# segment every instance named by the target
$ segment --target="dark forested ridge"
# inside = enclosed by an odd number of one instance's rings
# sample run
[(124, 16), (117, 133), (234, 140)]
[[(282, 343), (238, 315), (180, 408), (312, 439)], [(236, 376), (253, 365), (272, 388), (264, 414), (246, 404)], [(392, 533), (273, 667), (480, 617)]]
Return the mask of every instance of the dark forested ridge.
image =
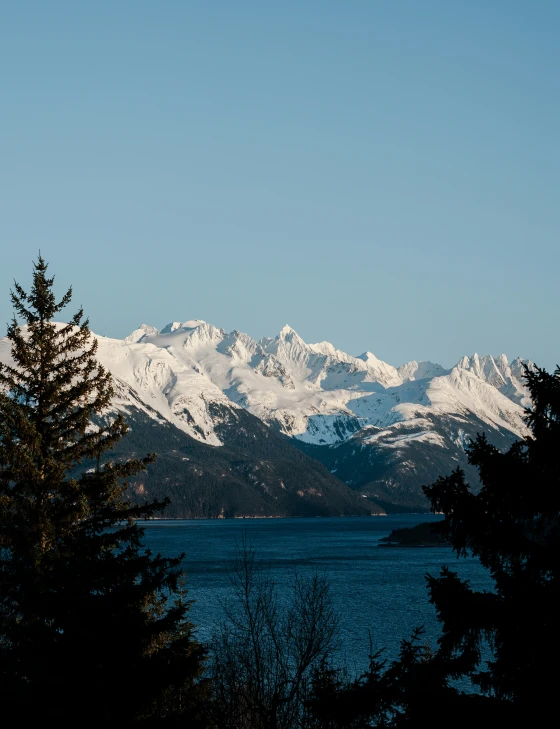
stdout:
[[(206, 518), (252, 516), (264, 517), (362, 515), (380, 513), (428, 512), (430, 505), (421, 487), (460, 465), (476, 492), (480, 483), (477, 469), (469, 463), (464, 446), (480, 432), (487, 431), (490, 442), (500, 448), (508, 448), (516, 440), (511, 432), (487, 427), (485, 423), (474, 416), (459, 424), (455, 418), (431, 418), (434, 433), (441, 438), (442, 447), (410, 437), (402, 448), (389, 448), (367, 442), (368, 438), (382, 429), (370, 426), (338, 446), (311, 445), (279, 433), (245, 410), (214, 403), (208, 407), (217, 434), (224, 446), (213, 446), (192, 438), (154, 411), (149, 414), (133, 389), (120, 381), (126, 401), (125, 417), (131, 428), (113, 455), (131, 457), (147, 452), (156, 453), (158, 457), (147, 473), (137, 478), (131, 490), (134, 499), (141, 500), (147, 496), (172, 499), (165, 515), (175, 518)], [(403, 424), (401, 430), (403, 436), (414, 427)], [(461, 425), (463, 440), (457, 441), (457, 425)]]
[(321, 464), (295, 448), (287, 439), (276, 434), (259, 420), (242, 409), (225, 409), (211, 414), (221, 421), (215, 430), (224, 444), (220, 447), (207, 445), (192, 438), (167, 421), (153, 419), (139, 408), (129, 407), (125, 418), (131, 429), (111, 453), (111, 457), (128, 458), (149, 452), (157, 454), (157, 460), (143, 473), (131, 480), (130, 493), (136, 502), (167, 497), (171, 500), (163, 515), (171, 518), (264, 517), (365, 515), (384, 512), (377, 504), (355, 492), (333, 475)]
[[(471, 414), (469, 420), (459, 421), (452, 417), (438, 419), (428, 414), (424, 419), (432, 421), (434, 433), (440, 436), (442, 445), (438, 446), (412, 438), (401, 448), (388, 448), (366, 442), (371, 435), (382, 431), (370, 425), (348, 440), (336, 446), (325, 446), (309, 445), (293, 438), (291, 442), (305, 453), (320, 462), (352, 488), (367, 496), (389, 513), (426, 512), (430, 511), (430, 504), (422, 489), (424, 485), (433, 482), (439, 475), (449, 473), (458, 466), (462, 468), (475, 491), (480, 487), (479, 471), (468, 461), (465, 445), (479, 433), (486, 432), (490, 442), (498, 448), (507, 448), (518, 439), (511, 432), (504, 429), (489, 428), (483, 421)], [(400, 431), (403, 435), (414, 432), (414, 426), (404, 423)], [(460, 426), (463, 435), (462, 440), (457, 441), (457, 431)]]

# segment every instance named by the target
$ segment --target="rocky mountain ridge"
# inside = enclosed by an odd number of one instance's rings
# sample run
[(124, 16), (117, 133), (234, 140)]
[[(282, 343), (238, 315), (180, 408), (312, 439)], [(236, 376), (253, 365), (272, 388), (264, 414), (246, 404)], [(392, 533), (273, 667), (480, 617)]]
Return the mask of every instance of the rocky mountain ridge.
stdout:
[[(465, 356), (450, 370), (436, 363), (411, 361), (396, 368), (368, 352), (355, 357), (340, 350), (327, 341), (308, 345), (291, 327), (285, 325), (276, 337), (256, 340), (237, 330), (229, 332), (198, 319), (172, 322), (160, 330), (144, 324), (123, 340), (98, 336), (100, 361), (111, 371), (118, 385), (114, 408), (156, 425), (169, 425), (217, 453), (222, 447), (231, 448), (223, 424), (239, 420), (243, 411), (257, 419), (285, 442), (319, 461), (332, 473), (361, 494), (388, 509), (419, 509), (427, 506), (419, 487), (458, 465), (467, 468), (464, 444), (482, 430), (499, 445), (506, 445), (525, 434), (524, 409), (530, 402), (522, 378), (524, 361), (501, 356)], [(0, 340), (0, 359), (6, 356), (6, 340)]]

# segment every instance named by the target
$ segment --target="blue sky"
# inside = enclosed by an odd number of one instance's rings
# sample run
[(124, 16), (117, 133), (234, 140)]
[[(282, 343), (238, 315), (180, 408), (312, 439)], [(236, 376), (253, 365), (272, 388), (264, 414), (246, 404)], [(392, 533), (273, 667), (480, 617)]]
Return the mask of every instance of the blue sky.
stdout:
[(228, 329), (237, 328), (256, 337), (274, 334), (287, 322), (308, 341), (328, 340), (355, 355), (367, 349), (395, 365), (411, 359), (432, 359), (449, 367), (464, 353), (498, 353), (531, 358), (550, 369), (559, 361), (560, 170), (560, 3), (546, 0), (284, 0), (280, 3), (265, 0), (41, 2), (5, 3), (0, 15), (0, 328), (12, 316), (8, 290), (13, 279), (29, 285), (32, 261), (40, 248), (62, 287), (73, 284), (76, 304), (83, 304), (95, 332), (121, 338), (143, 322), (160, 327), (169, 321), (201, 318)]

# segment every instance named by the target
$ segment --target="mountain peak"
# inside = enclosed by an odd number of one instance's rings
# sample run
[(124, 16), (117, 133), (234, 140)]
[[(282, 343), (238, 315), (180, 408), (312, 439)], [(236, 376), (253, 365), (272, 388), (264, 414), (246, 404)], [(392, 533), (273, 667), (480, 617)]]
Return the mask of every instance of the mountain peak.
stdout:
[(179, 329), (194, 329), (207, 323), (203, 320), (199, 319), (192, 319), (183, 322), (175, 321), (168, 323), (164, 328), (159, 331), (159, 334), (169, 334)]
[(181, 322), (175, 321), (169, 323), (159, 331), (159, 334), (167, 334), (171, 333), (175, 331), (181, 327)]
[(198, 327), (207, 323), (203, 320), (199, 319), (191, 319), (193, 320), (188, 320), (184, 322), (181, 324), (181, 328), (188, 329), (193, 329)]
[(278, 337), (280, 339), (286, 340), (287, 339), (301, 339), (295, 330), (287, 324), (285, 324), (280, 331)]
[(128, 344), (140, 342), (143, 337), (155, 334), (159, 333), (158, 332), (157, 328), (146, 324), (142, 324), (123, 340)]
[(356, 359), (359, 359), (367, 363), (372, 363), (376, 364), (381, 362), (372, 352), (368, 351), (365, 352), (357, 356)]
[(402, 378), (404, 382), (438, 377), (449, 373), (449, 371), (444, 368), (439, 364), (428, 361), (420, 361), (412, 360), (399, 367), (397, 371)]

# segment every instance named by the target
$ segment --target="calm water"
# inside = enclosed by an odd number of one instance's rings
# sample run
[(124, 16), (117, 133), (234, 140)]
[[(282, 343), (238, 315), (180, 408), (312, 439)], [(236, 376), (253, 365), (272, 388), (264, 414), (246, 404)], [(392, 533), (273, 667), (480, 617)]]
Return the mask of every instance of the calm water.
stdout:
[(192, 620), (198, 627), (198, 637), (207, 640), (221, 615), (220, 603), (230, 592), (229, 571), (236, 546), (245, 533), (252, 542), (259, 557), (271, 567), (275, 581), (282, 587), (288, 584), (294, 564), (302, 575), (316, 571), (326, 575), (332, 587), (335, 605), (341, 619), (341, 641), (343, 654), (351, 669), (360, 670), (366, 666), (369, 647), (368, 631), (371, 631), (374, 649), (385, 647), (387, 657), (395, 657), (401, 638), (409, 636), (414, 627), (424, 625), (429, 642), (435, 642), (439, 633), (434, 608), (428, 603), (425, 579), (426, 573), (436, 575), (444, 564), (449, 565), (476, 588), (491, 589), (489, 577), (477, 560), (458, 558), (446, 547), (412, 548), (391, 548), (378, 546), (380, 538), (388, 535), (392, 529), (441, 518), (426, 514), (365, 517), (290, 519), (202, 520), (162, 521), (147, 522), (145, 543), (155, 551), (170, 556), (185, 551), (186, 557), (183, 566), (188, 576), (189, 594), (196, 601), (191, 611)]

